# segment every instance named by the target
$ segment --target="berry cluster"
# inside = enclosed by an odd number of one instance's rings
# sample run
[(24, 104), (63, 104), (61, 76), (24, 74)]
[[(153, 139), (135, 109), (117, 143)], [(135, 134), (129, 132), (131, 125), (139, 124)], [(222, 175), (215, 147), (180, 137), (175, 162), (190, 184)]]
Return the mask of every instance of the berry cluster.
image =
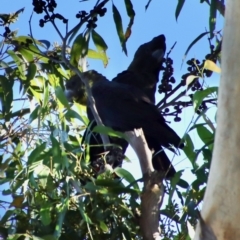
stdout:
[(58, 13), (54, 13), (54, 10), (57, 6), (57, 4), (55, 0), (45, 0), (47, 1), (41, 0), (33, 0), (32, 4), (34, 7), (34, 9), (33, 9), (37, 14), (41, 14), (41, 13), (45, 12), (46, 14), (43, 19), (40, 19), (39, 21), (39, 25), (40, 27), (44, 27), (45, 23), (46, 23), (49, 21), (53, 21), (56, 19), (62, 20), (65, 25), (68, 21), (67, 19), (62, 16), (62, 15)]
[(181, 119), (178, 115), (182, 113), (183, 106), (181, 105), (175, 105), (174, 108), (175, 111), (169, 114), (167, 114), (171, 111), (170, 110), (168, 107), (164, 109), (163, 115), (171, 115), (175, 116), (174, 119), (175, 122), (180, 122), (181, 120)]
[(164, 69), (162, 78), (161, 83), (158, 88), (159, 93), (167, 93), (171, 91), (172, 91), (172, 83), (173, 85), (176, 81), (173, 75), (174, 70), (172, 64), (173, 66), (173, 60), (170, 58), (168, 58), (163, 60), (163, 63), (165, 63), (165, 67)]
[[(187, 69), (189, 73), (186, 74), (182, 76), (182, 78), (185, 84), (186, 84), (186, 79), (189, 75), (193, 75), (198, 76), (200, 75), (199, 70), (200, 68), (201, 70), (202, 65), (199, 60), (192, 58), (192, 59), (187, 61), (187, 65), (189, 65), (189, 67)], [(199, 91), (203, 90), (202, 86), (199, 82), (199, 79), (197, 78), (193, 81), (195, 82), (191, 85), (191, 89), (194, 93), (194, 91), (201, 90)]]
[(54, 12), (51, 16), (47, 14), (47, 15), (44, 16), (44, 19), (40, 19), (39, 23), (40, 27), (44, 27), (44, 24), (49, 21), (53, 21), (55, 19), (63, 20), (61, 21), (65, 24), (69, 21), (60, 14), (58, 13), (54, 14)]
[(87, 16), (87, 12), (85, 11), (80, 11), (76, 14), (76, 18), (81, 19), (81, 20), (85, 18)]
[(35, 11), (38, 15), (39, 14), (43, 13), (44, 10), (48, 10), (48, 12), (53, 12), (54, 10), (57, 6), (57, 4), (55, 0), (33, 0), (32, 3), (32, 4), (34, 7), (34, 13)]
[(102, 7), (104, 6), (104, 4), (108, 1), (105, 1), (99, 4), (100, 5), (95, 6), (93, 10), (91, 10), (89, 15), (85, 12), (87, 11), (80, 11), (76, 14), (76, 18), (77, 18), (83, 21), (88, 19), (87, 24), (87, 28), (96, 28), (97, 26), (96, 22), (97, 22), (98, 19), (97, 16), (103, 17), (107, 11), (107, 9)]

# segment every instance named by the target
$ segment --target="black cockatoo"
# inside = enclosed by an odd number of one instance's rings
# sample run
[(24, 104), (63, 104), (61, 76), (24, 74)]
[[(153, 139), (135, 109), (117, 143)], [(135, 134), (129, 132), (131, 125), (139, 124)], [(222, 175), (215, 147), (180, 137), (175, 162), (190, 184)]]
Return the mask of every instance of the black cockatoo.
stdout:
[[(112, 128), (115, 130), (123, 132), (127, 131), (131, 131), (137, 128), (142, 128), (150, 149), (152, 149), (156, 152), (161, 151), (155, 156), (161, 156), (159, 157), (153, 158), (153, 165), (156, 170), (161, 170), (166, 172), (166, 177), (168, 178), (174, 175), (175, 171), (166, 155), (162, 150), (162, 146), (167, 147), (171, 145), (179, 148), (181, 139), (179, 137), (166, 123), (158, 109), (150, 100), (144, 92), (138, 88), (131, 85), (108, 80), (100, 74), (93, 70), (84, 73), (84, 77), (90, 81), (91, 89), (99, 115), (102, 120), (104, 125)], [(76, 89), (79, 89), (79, 81), (75, 81), (71, 80), (67, 82), (66, 87), (72, 97), (77, 96)]]
[[(127, 84), (130, 89), (136, 88), (144, 94), (148, 98), (147, 102), (155, 103), (155, 96), (156, 86), (159, 78), (158, 77), (159, 73), (162, 68), (162, 61), (166, 48), (164, 35), (159, 35), (151, 40), (151, 41), (143, 44), (138, 48), (131, 63), (128, 68), (128, 69), (117, 75), (112, 81), (122, 84)], [(166, 140), (164, 145), (155, 140), (155, 138), (150, 135), (145, 136), (150, 149), (151, 149), (159, 153), (154, 155), (153, 159), (154, 169), (161, 170), (167, 171), (168, 169), (167, 177), (173, 176), (175, 172), (174, 168), (170, 167), (170, 161), (161, 146), (168, 146), (167, 142), (177, 146), (181, 140), (175, 133), (168, 137), (172, 140)], [(82, 82), (77, 76), (73, 76), (66, 84), (66, 89), (72, 90), (70, 95), (78, 102), (85, 105), (87, 97), (84, 84)], [(102, 146), (90, 148), (90, 156), (91, 162), (94, 162), (98, 155), (105, 151)], [(124, 153), (128, 145), (126, 141), (122, 139), (115, 138), (110, 141), (121, 146)], [(101, 145), (101, 140), (100, 135), (95, 133), (90, 139), (90, 145)], [(94, 120), (93, 116), (90, 109), (88, 109), (88, 116), (90, 120)], [(166, 126), (169, 130), (170, 129), (166, 124), (162, 116), (161, 119), (163, 126), (163, 131)], [(120, 162), (113, 163), (113, 167), (121, 165), (122, 159), (120, 159)], [(97, 123), (94, 123), (90, 126), (93, 128)], [(144, 111), (139, 108), (139, 112)], [(147, 117), (146, 120), (151, 124)]]

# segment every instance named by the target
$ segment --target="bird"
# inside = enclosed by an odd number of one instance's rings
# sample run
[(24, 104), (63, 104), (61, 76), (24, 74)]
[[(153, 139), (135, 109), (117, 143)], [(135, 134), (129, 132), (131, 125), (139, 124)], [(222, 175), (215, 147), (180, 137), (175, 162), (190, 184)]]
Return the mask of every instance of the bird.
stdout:
[[(159, 78), (159, 73), (162, 69), (163, 58), (166, 50), (166, 40), (164, 35), (160, 34), (148, 42), (141, 45), (135, 53), (132, 61), (126, 70), (118, 74), (111, 82), (128, 85), (128, 89), (136, 88), (144, 94), (145, 94), (151, 104), (155, 104), (155, 96), (156, 88)], [(153, 165), (156, 170), (164, 170), (167, 174), (167, 178), (174, 176), (175, 170), (171, 164), (171, 162), (162, 147), (169, 147), (169, 145), (159, 145), (159, 141), (154, 141), (156, 140), (147, 134), (146, 138), (149, 148), (154, 152), (153, 157)], [(74, 76), (67, 82), (68, 88), (73, 89), (72, 97), (79, 103), (86, 105), (87, 101), (87, 94), (84, 85), (78, 76)], [(91, 162), (96, 162), (97, 156), (104, 151), (100, 135), (96, 133), (92, 133), (89, 144), (92, 145), (98, 145), (98, 147), (89, 148), (90, 158)], [(123, 154), (129, 144), (123, 139), (113, 138), (110, 140), (120, 146), (121, 146)], [(96, 123), (89, 107), (87, 110), (89, 118), (91, 122), (90, 129), (91, 131), (96, 125)], [(172, 138), (171, 143), (174, 139), (178, 143), (180, 148), (182, 148), (183, 144), (179, 144), (180, 138), (173, 134), (170, 138)], [(121, 166), (123, 158), (113, 163), (113, 167)], [(163, 129), (167, 126), (163, 117), (162, 118)], [(84, 137), (85, 139), (87, 131), (85, 132)], [(73, 87), (69, 85), (76, 85)]]
[[(177, 148), (180, 147), (181, 138), (170, 128), (156, 106), (154, 104), (142, 90), (132, 85), (107, 80), (103, 75), (94, 70), (91, 70), (83, 73), (85, 79), (88, 79), (91, 86), (91, 90), (96, 106), (99, 115), (104, 125), (120, 132), (132, 131), (138, 128), (142, 128), (150, 149), (153, 148), (154, 152), (158, 151), (159, 158), (153, 158), (153, 167), (157, 170), (166, 172), (166, 178), (171, 178), (175, 173), (175, 169), (174, 169), (162, 148), (163, 147), (169, 148), (171, 145)], [(79, 97), (75, 90), (78, 89), (79, 81), (67, 81), (66, 88), (68, 91), (73, 90), (73, 96)], [(126, 145), (124, 145), (125, 149)]]

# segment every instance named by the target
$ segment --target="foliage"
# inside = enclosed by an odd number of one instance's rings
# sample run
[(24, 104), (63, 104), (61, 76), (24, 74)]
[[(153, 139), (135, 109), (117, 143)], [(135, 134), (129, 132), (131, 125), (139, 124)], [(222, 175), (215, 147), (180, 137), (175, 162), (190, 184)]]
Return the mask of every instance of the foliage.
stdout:
[[(68, 102), (64, 94), (64, 82), (73, 74), (74, 68), (80, 68), (78, 61), (86, 56), (102, 60), (103, 64), (107, 65), (108, 58), (106, 54), (107, 46), (103, 38), (96, 30), (98, 17), (103, 17), (108, 9), (104, 6), (111, 3), (107, 0), (99, 1), (89, 13), (83, 11), (76, 13), (79, 23), (72, 29), (62, 34), (54, 23), (60, 21), (67, 26), (69, 20), (56, 11), (58, 6), (55, 1), (33, 0), (33, 10), (38, 14), (44, 14), (39, 23), (40, 27), (52, 23), (64, 44), (51, 46), (49, 40), (38, 40), (31, 36), (19, 36), (17, 32), (11, 30), (11, 23), (15, 21), (23, 9), (11, 14), (1, 14), (1, 25), (4, 30), (0, 44), (0, 64), (1, 68), (0, 83), (0, 95), (2, 106), (0, 114), (0, 123), (1, 131), (0, 138), (1, 150), (0, 161), (2, 193), (5, 199), (0, 200), (4, 214), (1, 219), (0, 234), (3, 238), (16, 239), (33, 238), (53, 239), (141, 239), (138, 221), (140, 198), (140, 181), (135, 180), (131, 173), (123, 169), (119, 168), (101, 174), (96, 177), (96, 173), (89, 163), (88, 151), (84, 151), (82, 144), (82, 134), (88, 122), (83, 108), (75, 103), (73, 108)], [(168, 53), (165, 62), (165, 66), (158, 92), (164, 94), (162, 100), (157, 104), (163, 115), (173, 117), (175, 121), (180, 121), (182, 110), (193, 105), (197, 116), (187, 130), (185, 136), (186, 145), (184, 151), (191, 164), (196, 180), (190, 184), (181, 178), (182, 172), (178, 172), (171, 182), (166, 182), (166, 191), (168, 195), (168, 203), (161, 211), (160, 225), (164, 239), (189, 239), (187, 225), (187, 221), (195, 227), (205, 190), (213, 148), (215, 125), (208, 117), (208, 110), (217, 103), (217, 87), (208, 88), (204, 78), (211, 77), (212, 71), (219, 71), (216, 65), (221, 49), (221, 40), (216, 33), (216, 47), (211, 42), (214, 26), (210, 24), (209, 53), (202, 62), (194, 58), (187, 61), (188, 71), (180, 82), (175, 80), (173, 73), (173, 62)], [(124, 1), (129, 19), (129, 23), (125, 32), (123, 28), (121, 14), (112, 2), (113, 19), (123, 51), (127, 54), (127, 41), (130, 36), (135, 14), (131, 0)], [(200, 149), (196, 149), (191, 138), (191, 131), (196, 131), (203, 144)], [(210, 8), (210, 19), (214, 18), (215, 13), (220, 8), (211, 1)], [(180, 14), (184, 1), (178, 1), (176, 17)], [(93, 40), (97, 50), (88, 49), (89, 38)], [(189, 101), (181, 100), (188, 91)], [(189, 49), (201, 38), (199, 37), (190, 45)], [(65, 47), (73, 41), (72, 49)], [(203, 161), (196, 161), (200, 155)], [(86, 150), (90, 147), (86, 142)]]

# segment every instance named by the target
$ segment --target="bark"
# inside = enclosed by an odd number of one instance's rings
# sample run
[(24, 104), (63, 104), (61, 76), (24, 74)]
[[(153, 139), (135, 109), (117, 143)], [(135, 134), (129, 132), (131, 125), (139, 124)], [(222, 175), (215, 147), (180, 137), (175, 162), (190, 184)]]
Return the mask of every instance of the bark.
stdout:
[(154, 171), (152, 163), (152, 154), (148, 147), (145, 137), (141, 128), (136, 130), (131, 132), (124, 133), (127, 135), (129, 143), (132, 147), (138, 156), (144, 181), (144, 186), (143, 191), (141, 195), (141, 215), (139, 220), (141, 231), (143, 235), (143, 240), (151, 240), (155, 239), (156, 240), (160, 239), (159, 219), (160, 215), (160, 209), (163, 199), (164, 192), (164, 188), (162, 183), (165, 173), (157, 171), (153, 172)]
[(225, 240), (235, 240), (240, 238), (240, 229), (239, 225), (240, 207), (239, 203), (240, 195), (240, 156), (239, 152), (240, 146), (240, 129), (239, 125), (240, 121), (240, 69), (239, 65), (240, 47), (240, 1), (228, 0), (227, 3), (225, 17), (225, 23), (222, 56), (222, 73), (219, 94), (219, 103), (217, 119), (217, 130), (215, 138), (214, 150), (208, 183), (201, 214), (202, 217), (196, 229), (195, 240), (205, 239), (206, 240), (210, 239)]

